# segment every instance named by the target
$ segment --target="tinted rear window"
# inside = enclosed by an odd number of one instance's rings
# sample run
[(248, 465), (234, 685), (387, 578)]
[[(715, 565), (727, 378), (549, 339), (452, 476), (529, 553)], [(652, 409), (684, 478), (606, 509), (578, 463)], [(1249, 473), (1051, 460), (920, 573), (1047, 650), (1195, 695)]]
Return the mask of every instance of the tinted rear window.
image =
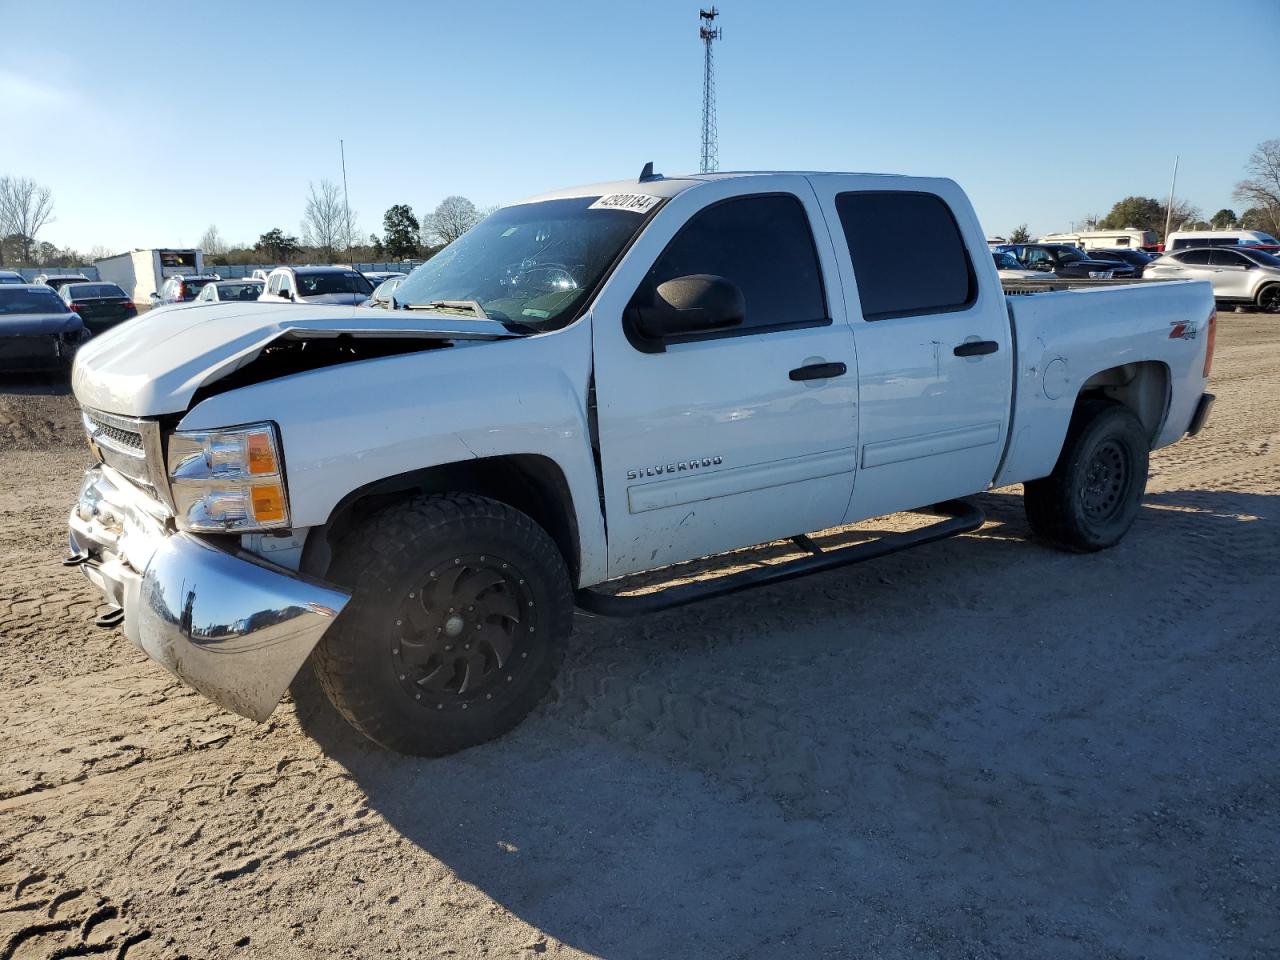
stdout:
[(115, 284), (103, 283), (91, 283), (87, 284), (69, 284), (65, 289), (68, 295), (73, 299), (79, 300), (88, 299), (113, 298), (126, 298), (124, 291)]
[(0, 287), (0, 315), (51, 313), (68, 313), (67, 306), (52, 288), (36, 288)]
[(218, 288), (218, 295), (220, 300), (256, 300), (263, 291), (263, 283), (259, 281), (246, 281), (242, 283), (219, 283)]
[(354, 293), (368, 295), (372, 293), (372, 287), (364, 276), (354, 271), (335, 272), (329, 273), (296, 273), (298, 292), (302, 297), (331, 294)]
[(977, 291), (975, 274), (955, 218), (941, 197), (930, 194), (907, 192), (857, 192), (837, 195), (836, 205), (851, 257), (864, 318), (874, 320), (962, 309), (975, 301)]

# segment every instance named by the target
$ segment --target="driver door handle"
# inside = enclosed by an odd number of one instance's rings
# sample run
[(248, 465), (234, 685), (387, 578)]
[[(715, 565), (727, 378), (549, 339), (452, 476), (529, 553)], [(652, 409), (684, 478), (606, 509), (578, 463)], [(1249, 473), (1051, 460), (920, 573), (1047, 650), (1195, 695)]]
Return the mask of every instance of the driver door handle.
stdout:
[(832, 378), (844, 375), (847, 371), (847, 365), (841, 362), (824, 362), (805, 365), (790, 371), (789, 378), (793, 381), (801, 381)]
[(953, 351), (954, 355), (961, 357), (980, 356), (987, 355), (998, 351), (999, 347), (998, 342), (990, 340), (977, 340), (963, 343), (955, 347)]

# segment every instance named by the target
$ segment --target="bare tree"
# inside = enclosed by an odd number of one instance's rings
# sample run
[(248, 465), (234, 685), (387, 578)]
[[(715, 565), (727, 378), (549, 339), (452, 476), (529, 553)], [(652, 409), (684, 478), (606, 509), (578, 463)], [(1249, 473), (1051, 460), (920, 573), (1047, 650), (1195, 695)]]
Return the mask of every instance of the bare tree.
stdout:
[(100, 244), (92, 247), (88, 255), (89, 262), (95, 262), (115, 255), (117, 251), (112, 248)]
[(358, 241), (355, 214), (348, 211), (340, 189), (330, 181), (322, 180), (318, 188), (314, 183), (310, 183), (307, 201), (302, 222), (302, 238), (304, 243), (317, 249), (327, 260), (334, 260), (337, 249), (349, 249)]
[(425, 219), (424, 228), (431, 238), (442, 245), (446, 245), (464, 234), (485, 216), (469, 199), (456, 195), (445, 198)]
[(15, 235), (20, 238), (20, 259), (24, 262), (30, 262), (34, 245), (39, 232), (52, 219), (53, 203), (50, 191), (29, 178), (4, 176), (0, 178), (0, 237)]
[(206, 256), (221, 256), (227, 252), (227, 245), (222, 239), (216, 226), (211, 224), (204, 233), (199, 243), (200, 248)]
[[(1271, 233), (1280, 232), (1280, 138), (1261, 142), (1251, 155), (1246, 166), (1247, 178), (1237, 183), (1233, 194), (1236, 199), (1244, 203), (1254, 215), (1268, 225)], [(1261, 211), (1263, 215), (1258, 217), (1256, 211)]]

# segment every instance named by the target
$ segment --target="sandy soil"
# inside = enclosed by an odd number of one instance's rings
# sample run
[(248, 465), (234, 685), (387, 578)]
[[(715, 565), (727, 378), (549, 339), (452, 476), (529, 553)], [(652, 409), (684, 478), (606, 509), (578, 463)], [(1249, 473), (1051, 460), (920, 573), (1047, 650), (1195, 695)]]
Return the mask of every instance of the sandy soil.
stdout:
[(861, 566), (631, 622), (580, 621), (556, 694), (509, 738), (451, 758), (427, 762), (384, 755), (347, 733), (306, 681), (264, 727), (225, 713), (189, 692), (115, 634), (91, 626), (95, 598), (77, 573), (60, 568), (64, 523), (86, 456), (66, 389), (35, 379), (0, 392), (0, 957), (169, 957), (972, 957), (1274, 957), (1280, 943), (1280, 640), (1280, 321), (1224, 314), (1213, 387), (1220, 401), (1205, 433), (1156, 455), (1147, 503), (1130, 537), (1116, 550), (1090, 557), (1060, 555), (1029, 540), (1017, 487), (980, 497), (991, 522), (974, 534)]

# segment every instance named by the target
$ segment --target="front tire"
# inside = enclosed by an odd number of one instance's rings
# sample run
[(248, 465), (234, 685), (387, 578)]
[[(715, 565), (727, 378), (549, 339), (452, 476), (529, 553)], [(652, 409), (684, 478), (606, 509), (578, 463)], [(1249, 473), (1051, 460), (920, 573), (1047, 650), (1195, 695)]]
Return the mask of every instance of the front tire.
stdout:
[(333, 579), (353, 589), (352, 599), (317, 648), (312, 661), (318, 680), (337, 710), (352, 726), (382, 746), (406, 754), (436, 757), (495, 739), (518, 724), (545, 695), (560, 664), (572, 622), (572, 590), (564, 560), (551, 537), (527, 515), (497, 501), (473, 495), (424, 495), (383, 510), (344, 539), (331, 572)]
[(1280, 314), (1280, 284), (1270, 284), (1259, 291), (1256, 302), (1258, 309), (1265, 313)]
[(1142, 424), (1129, 409), (1112, 401), (1092, 400), (1082, 403), (1075, 412), (1057, 465), (1049, 476), (1024, 484), (1024, 508), (1033, 532), (1056, 547), (1073, 552), (1092, 552), (1112, 547), (1124, 537), (1136, 518), (1148, 479), (1149, 443)]

